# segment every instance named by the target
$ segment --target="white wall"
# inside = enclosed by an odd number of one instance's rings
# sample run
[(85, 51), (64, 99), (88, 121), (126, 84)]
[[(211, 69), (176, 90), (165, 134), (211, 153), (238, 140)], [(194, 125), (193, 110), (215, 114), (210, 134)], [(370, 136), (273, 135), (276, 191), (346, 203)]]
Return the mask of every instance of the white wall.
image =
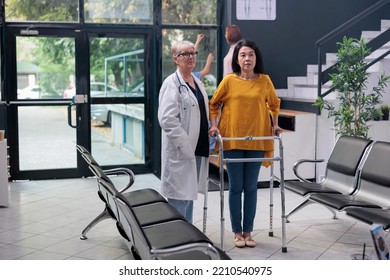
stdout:
[[(295, 162), (300, 159), (304, 158), (313, 159), (315, 156), (315, 140), (316, 114), (296, 111), (294, 112), (295, 118), (295, 131), (286, 131), (281, 134), (281, 139), (283, 146), (284, 179), (289, 180), (296, 179), (292, 169)], [(315, 168), (314, 170), (314, 165), (310, 165), (300, 169), (300, 174), (307, 178), (314, 178)], [(268, 181), (270, 178), (270, 168), (266, 168), (262, 167), (259, 176), (259, 181)], [(280, 162), (274, 162), (274, 174), (280, 179)], [(279, 145), (279, 141), (275, 140), (275, 157), (279, 157), (280, 153)]]

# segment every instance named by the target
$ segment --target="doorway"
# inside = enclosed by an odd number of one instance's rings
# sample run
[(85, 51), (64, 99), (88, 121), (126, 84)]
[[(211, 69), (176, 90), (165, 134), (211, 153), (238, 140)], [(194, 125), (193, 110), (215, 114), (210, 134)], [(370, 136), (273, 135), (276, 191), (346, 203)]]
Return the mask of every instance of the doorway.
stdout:
[(10, 165), (11, 180), (63, 178), (71, 178), (85, 176), (90, 174), (83, 161), (77, 153), (75, 146), (79, 144), (90, 150), (99, 163), (105, 168), (128, 167), (137, 172), (150, 172), (151, 168), (150, 150), (152, 135), (152, 131), (147, 129), (151, 123), (150, 105), (154, 98), (150, 93), (153, 77), (151, 67), (152, 53), (150, 47), (152, 30), (106, 30), (48, 29), (35, 29), (31, 32), (15, 28), (9, 30), (7, 44), (9, 64), (7, 71), (10, 81), (7, 87), (11, 96), (8, 108), (9, 112), (9, 151), (12, 155)]

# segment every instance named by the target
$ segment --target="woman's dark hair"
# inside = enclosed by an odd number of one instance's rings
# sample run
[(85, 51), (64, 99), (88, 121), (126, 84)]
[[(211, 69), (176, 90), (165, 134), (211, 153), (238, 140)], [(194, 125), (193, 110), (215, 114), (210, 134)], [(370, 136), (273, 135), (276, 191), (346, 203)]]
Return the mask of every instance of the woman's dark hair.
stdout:
[(239, 41), (243, 38), (242, 34), (238, 26), (236, 25), (230, 25), (226, 27), (226, 40), (227, 40), (229, 44), (234, 44)]
[(255, 51), (256, 59), (256, 64), (254, 68), (254, 72), (257, 73), (265, 73), (264, 71), (263, 60), (262, 55), (255, 42), (244, 39), (237, 42), (237, 43), (234, 49), (233, 55), (232, 58), (232, 69), (234, 73), (238, 73), (242, 71), (241, 70), (239, 63), (238, 65), (238, 55), (241, 48), (245, 46), (250, 48), (254, 50)]

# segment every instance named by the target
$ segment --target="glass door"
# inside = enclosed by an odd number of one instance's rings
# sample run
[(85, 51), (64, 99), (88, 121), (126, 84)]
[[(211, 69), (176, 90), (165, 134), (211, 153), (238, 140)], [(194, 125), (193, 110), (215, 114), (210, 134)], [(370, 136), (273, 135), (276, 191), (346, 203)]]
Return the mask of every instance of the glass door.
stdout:
[(62, 30), (61, 36), (56, 35), (54, 31), (45, 29), (41, 30), (17, 29), (7, 30), (7, 67), (8, 81), (6, 88), (10, 98), (8, 111), (9, 143), (11, 156), (10, 169), (12, 179), (37, 179), (71, 177), (75, 174), (80, 175), (78, 171), (78, 158), (75, 147), (77, 140), (77, 131), (68, 126), (68, 107), (71, 101), (63, 99), (63, 93), (67, 86), (68, 77), (75, 77), (76, 67), (76, 38), (74, 30)]
[(130, 35), (128, 30), (116, 33), (74, 30), (29, 30), (28, 34), (22, 30), (15, 30), (10, 33), (7, 48), (16, 50), (7, 57), (15, 60), (15, 67), (8, 68), (11, 79), (7, 87), (12, 94), (9, 104), (10, 151), (13, 155), (11, 165), (11, 176), (12, 180), (33, 179), (68, 178), (85, 176), (90, 174), (75, 147), (78, 143), (90, 150), (98, 162), (104, 167), (126, 166), (137, 172), (147, 172), (150, 162), (150, 154), (149, 150), (151, 135), (145, 127), (150, 126), (151, 116), (148, 108), (153, 99), (147, 99), (149, 84), (152, 79), (150, 74), (148, 49), (150, 34), (143, 32), (136, 32)]

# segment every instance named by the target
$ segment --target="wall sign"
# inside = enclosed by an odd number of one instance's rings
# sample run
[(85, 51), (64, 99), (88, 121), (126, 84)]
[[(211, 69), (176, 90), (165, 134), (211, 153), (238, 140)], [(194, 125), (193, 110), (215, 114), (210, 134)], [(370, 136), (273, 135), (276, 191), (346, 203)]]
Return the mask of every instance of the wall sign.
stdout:
[(276, 20), (276, 0), (236, 0), (236, 16), (238, 20)]

